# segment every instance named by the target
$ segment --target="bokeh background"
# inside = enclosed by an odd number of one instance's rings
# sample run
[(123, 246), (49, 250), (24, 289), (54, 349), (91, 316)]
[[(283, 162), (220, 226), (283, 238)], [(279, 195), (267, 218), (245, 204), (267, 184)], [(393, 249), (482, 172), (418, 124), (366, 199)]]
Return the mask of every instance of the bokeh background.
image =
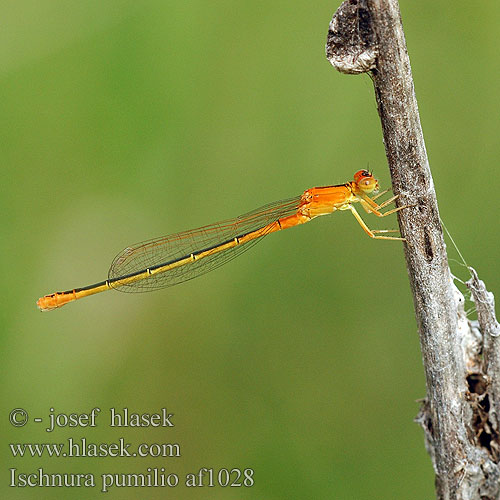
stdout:
[[(1, 3), (0, 55), (2, 190), (2, 279), (1, 324), (2, 498), (23, 499), (99, 498), (100, 473), (146, 473), (151, 466), (181, 475), (206, 468), (254, 468), (255, 485), (250, 488), (114, 488), (105, 498), (247, 499), (433, 499), (433, 474), (420, 428), (413, 422), (425, 385), (413, 308), (401, 244), (368, 239), (348, 213), (339, 214), (272, 236), (235, 261), (199, 279), (152, 294), (105, 293), (42, 315), (34, 305), (40, 295), (105, 280), (110, 262), (121, 249), (138, 241), (211, 223), (302, 192), (307, 187), (346, 182), (357, 169), (370, 165), (385, 187), (390, 182), (370, 78), (339, 75), (324, 58), (324, 42), (336, 2), (158, 1), (30, 1)], [(497, 172), (499, 115), (497, 30), (500, 10), (498, 3), (403, 1), (401, 8), (428, 152), (443, 218), (468, 262), (476, 267), (491, 291), (500, 293)], [(69, 436), (91, 442), (180, 443), (181, 458), (12, 458), (7, 442), (64, 442)], [(48, 434), (41, 423), (15, 429), (8, 424), (8, 412), (17, 406), (46, 419), (51, 406), (56, 413), (89, 413), (95, 406), (103, 409), (96, 429), (61, 429)], [(27, 474), (41, 468), (46, 472), (94, 473), (96, 488), (10, 488), (9, 467)], [(167, 409), (174, 414), (175, 428), (109, 429), (106, 416), (111, 407), (145, 414)], [(466, 279), (463, 267), (452, 262), (452, 272)], [(384, 227), (395, 227), (397, 221), (384, 219)]]

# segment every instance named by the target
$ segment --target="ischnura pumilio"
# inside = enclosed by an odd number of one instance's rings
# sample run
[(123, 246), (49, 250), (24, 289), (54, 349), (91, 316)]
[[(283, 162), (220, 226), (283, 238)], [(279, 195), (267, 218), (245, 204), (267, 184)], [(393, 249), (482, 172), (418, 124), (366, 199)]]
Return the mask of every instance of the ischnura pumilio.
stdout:
[(305, 223), (317, 217), (339, 211), (350, 210), (364, 231), (372, 238), (390, 240), (405, 240), (399, 237), (380, 234), (394, 232), (393, 230), (372, 230), (365, 223), (353, 205), (358, 202), (366, 212), (383, 218), (406, 207), (398, 207), (382, 213), (382, 209), (394, 201), (397, 195), (380, 204), (374, 201), (387, 191), (375, 195), (379, 189), (379, 183), (368, 170), (360, 170), (354, 174), (354, 180), (343, 184), (308, 189), (300, 196), (272, 203), (241, 216), (196, 229), (149, 240), (124, 249), (112, 262), (107, 280), (87, 286), (44, 296), (36, 302), (41, 311), (53, 310), (75, 300), (112, 289), (128, 292), (145, 292), (172, 286), (197, 277), (222, 265), (244, 252), (268, 234)]

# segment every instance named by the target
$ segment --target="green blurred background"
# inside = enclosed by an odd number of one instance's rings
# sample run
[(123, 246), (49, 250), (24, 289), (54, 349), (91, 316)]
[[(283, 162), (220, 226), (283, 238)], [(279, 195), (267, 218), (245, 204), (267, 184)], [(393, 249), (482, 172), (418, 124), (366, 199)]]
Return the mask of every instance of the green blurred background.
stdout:
[[(38, 296), (104, 280), (112, 258), (125, 247), (142, 240), (211, 223), (302, 192), (307, 187), (346, 182), (355, 171), (370, 165), (385, 187), (390, 182), (370, 78), (339, 75), (324, 58), (324, 43), (336, 2), (134, 1), (32, 1), (2, 3), (0, 32), (3, 270), (1, 333), (2, 497), (29, 499), (99, 498), (99, 474), (114, 472), (144, 473), (152, 466), (181, 475), (206, 468), (254, 468), (256, 484), (251, 488), (115, 488), (105, 498), (248, 499), (433, 499), (433, 474), (420, 429), (412, 420), (426, 391), (417, 332), (401, 244), (369, 240), (348, 213), (325, 217), (303, 227), (273, 235), (235, 261), (199, 279), (152, 294), (105, 293), (43, 315), (34, 306)], [(422, 122), (442, 216), (468, 262), (475, 266), (491, 291), (500, 291), (497, 178), (492, 171), (498, 160), (498, 3), (404, 1), (401, 8)], [(125, 438), (126, 442), (180, 443), (181, 458), (12, 458), (7, 442), (64, 442), (69, 436), (99, 443)], [(103, 409), (96, 429), (61, 429), (47, 434), (42, 423), (15, 429), (8, 424), (8, 412), (17, 406), (45, 419), (52, 406), (56, 413), (89, 413), (95, 406)], [(47, 472), (94, 472), (98, 484), (94, 489), (8, 488), (10, 467), (27, 474), (41, 467)], [(106, 416), (111, 407), (150, 413), (165, 407), (174, 414), (175, 428), (109, 429)], [(451, 270), (464, 279), (464, 268), (454, 263)], [(397, 221), (384, 219), (384, 227), (395, 227)]]

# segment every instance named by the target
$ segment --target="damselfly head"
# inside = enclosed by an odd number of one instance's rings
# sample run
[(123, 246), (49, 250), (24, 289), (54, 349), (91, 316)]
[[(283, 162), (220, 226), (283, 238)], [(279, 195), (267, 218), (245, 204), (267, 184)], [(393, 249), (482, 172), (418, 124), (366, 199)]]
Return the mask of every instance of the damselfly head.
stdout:
[(368, 194), (376, 192), (379, 190), (379, 185), (377, 180), (373, 176), (371, 172), (367, 170), (360, 170), (354, 174), (354, 180), (359, 189), (365, 193)]

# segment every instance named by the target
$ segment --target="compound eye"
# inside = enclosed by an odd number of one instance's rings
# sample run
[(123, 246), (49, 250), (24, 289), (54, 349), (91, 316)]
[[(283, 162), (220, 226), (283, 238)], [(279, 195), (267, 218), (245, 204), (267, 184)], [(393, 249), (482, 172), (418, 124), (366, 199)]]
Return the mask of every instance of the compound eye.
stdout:
[(357, 171), (354, 176), (355, 182), (360, 190), (365, 193), (369, 194), (375, 191), (376, 192), (379, 188), (378, 182), (369, 171), (365, 170)]
[(359, 184), (362, 179), (365, 178), (370, 178), (373, 176), (372, 175), (369, 171), (364, 169), (359, 171), (354, 174), (354, 181)]

